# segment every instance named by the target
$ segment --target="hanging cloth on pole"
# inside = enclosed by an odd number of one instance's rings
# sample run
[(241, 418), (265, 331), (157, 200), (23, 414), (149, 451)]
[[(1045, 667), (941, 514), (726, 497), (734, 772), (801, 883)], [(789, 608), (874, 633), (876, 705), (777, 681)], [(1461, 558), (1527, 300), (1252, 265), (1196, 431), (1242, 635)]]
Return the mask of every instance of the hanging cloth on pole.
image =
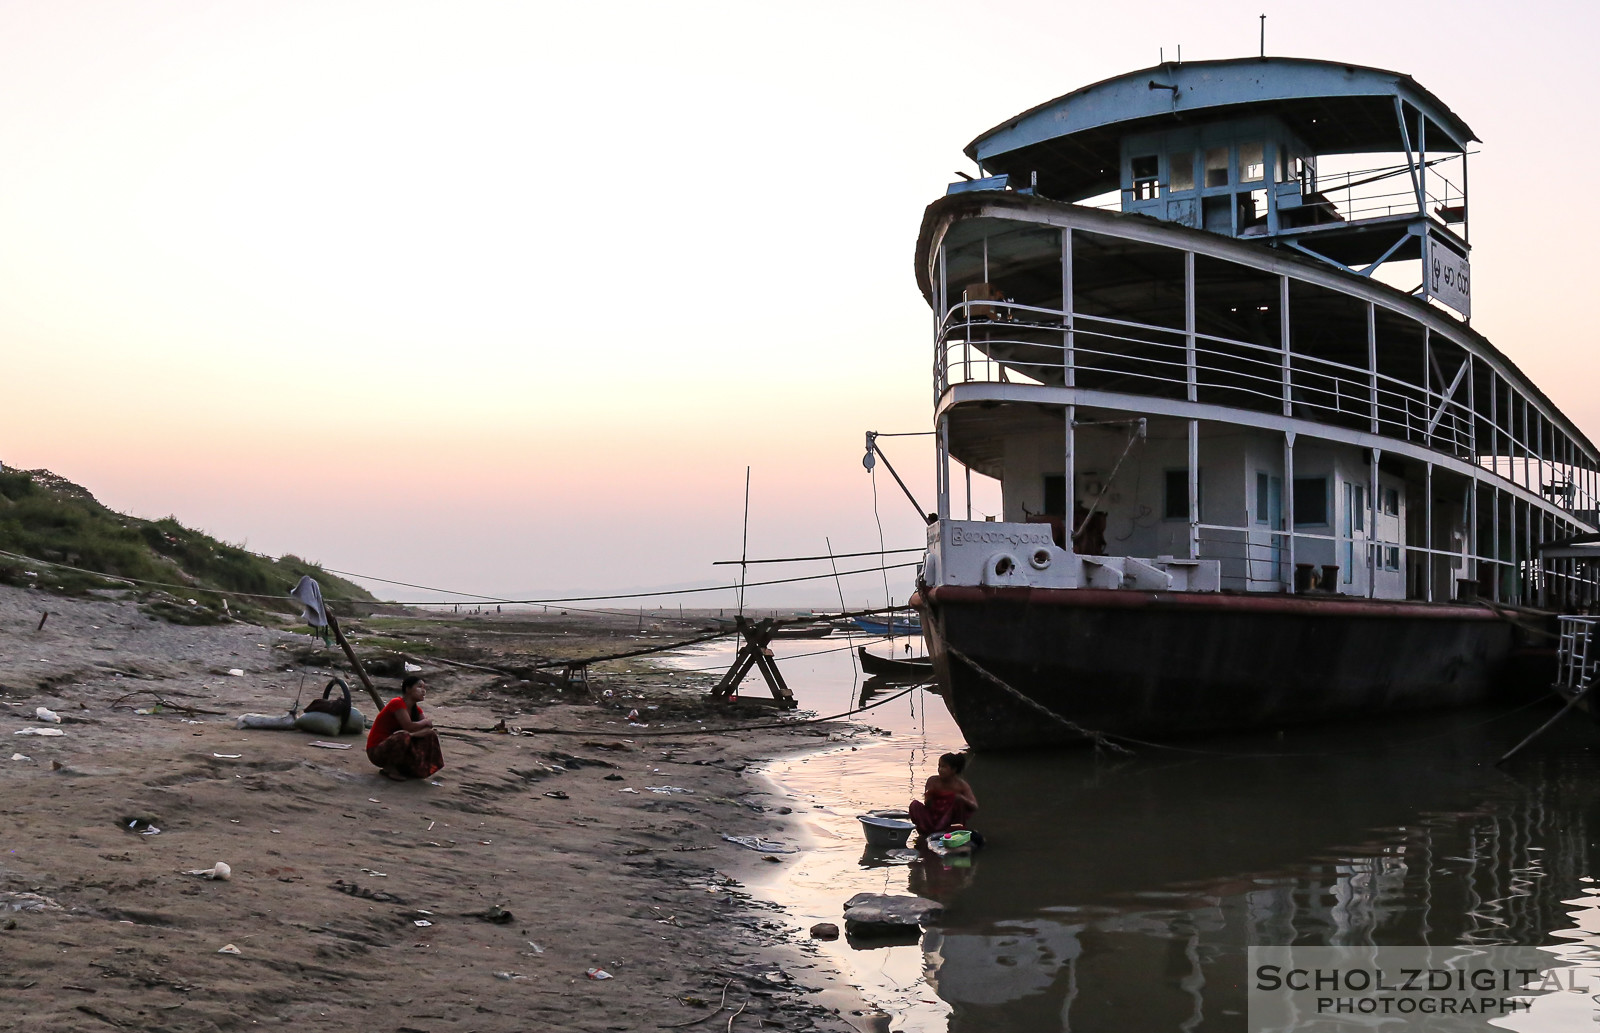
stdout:
[(302, 618), (323, 638), (325, 644), (330, 643), (330, 633), (325, 605), (318, 582), (309, 576), (303, 576), (289, 594), (302, 605)]

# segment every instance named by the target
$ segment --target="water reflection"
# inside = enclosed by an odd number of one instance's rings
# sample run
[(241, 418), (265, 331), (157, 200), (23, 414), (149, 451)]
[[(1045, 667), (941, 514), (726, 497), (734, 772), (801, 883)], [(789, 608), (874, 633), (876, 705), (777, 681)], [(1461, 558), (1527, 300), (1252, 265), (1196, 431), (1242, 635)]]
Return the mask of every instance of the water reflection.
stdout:
[[(946, 917), (919, 944), (924, 980), (942, 1008), (897, 991), (897, 1028), (967, 1030), (1245, 1029), (1245, 957), (1250, 945), (1581, 945), (1591, 953), (1600, 943), (1591, 876), (1599, 818), (1593, 748), (1600, 735), (1580, 719), (1563, 726), (1505, 773), (1487, 764), (1544, 715), (1527, 711), (1508, 717), (1477, 712), (1203, 745), (1218, 755), (1146, 754), (1113, 762), (1093, 754), (980, 756), (967, 771), (984, 805), (978, 821), (989, 843), (967, 866), (928, 854), (882, 859), (851, 852), (852, 868), (873, 873), (878, 891), (917, 893), (946, 903)], [(840, 765), (856, 774), (839, 812), (874, 792), (863, 780), (874, 759), (857, 754), (793, 767)], [(904, 742), (880, 747), (885, 785), (902, 788)], [(791, 887), (803, 901), (827, 865)], [(791, 769), (783, 780), (804, 788), (809, 774)], [(825, 899), (831, 900), (846, 873), (835, 871)], [(892, 869), (902, 874), (884, 884), (880, 873)]]
[[(893, 1017), (893, 1029), (941, 1031), (1245, 1030), (1245, 959), (1250, 945), (1530, 945), (1600, 973), (1600, 835), (1600, 728), (1571, 716), (1502, 772), (1490, 763), (1548, 715), (1546, 710), (1467, 712), (1197, 744), (1204, 754), (1147, 750), (1128, 760), (1080, 753), (977, 757), (966, 772), (984, 806), (976, 819), (989, 844), (964, 866), (917, 851), (864, 851), (856, 813), (903, 805), (918, 793), (938, 754), (962, 744), (938, 697), (918, 693), (869, 712), (864, 719), (893, 733), (774, 765), (773, 776), (800, 800), (814, 846), (785, 865), (764, 891), (789, 908), (798, 927), (839, 919), (842, 902), (855, 892), (919, 893), (947, 904), (944, 920), (911, 945), (855, 950), (845, 941), (818, 946)], [(780, 661), (802, 704), (828, 714), (875, 697), (844, 651)], [(1594, 1002), (1548, 1001), (1501, 1025), (1525, 1030), (1593, 1029)]]

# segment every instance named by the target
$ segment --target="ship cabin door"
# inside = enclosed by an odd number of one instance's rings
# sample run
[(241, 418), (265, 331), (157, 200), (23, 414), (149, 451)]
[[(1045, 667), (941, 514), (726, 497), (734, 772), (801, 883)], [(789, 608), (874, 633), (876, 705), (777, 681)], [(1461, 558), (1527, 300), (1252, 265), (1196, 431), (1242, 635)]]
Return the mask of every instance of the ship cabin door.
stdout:
[(1285, 554), (1283, 515), (1282, 477), (1258, 470), (1255, 475), (1253, 520), (1249, 535), (1249, 588), (1256, 590), (1279, 590), (1285, 582), (1284, 572)]
[(1339, 587), (1328, 586), (1334, 590), (1364, 593), (1369, 558), (1367, 525), (1368, 521), (1367, 485), (1345, 481), (1345, 491), (1340, 563), (1341, 570)]

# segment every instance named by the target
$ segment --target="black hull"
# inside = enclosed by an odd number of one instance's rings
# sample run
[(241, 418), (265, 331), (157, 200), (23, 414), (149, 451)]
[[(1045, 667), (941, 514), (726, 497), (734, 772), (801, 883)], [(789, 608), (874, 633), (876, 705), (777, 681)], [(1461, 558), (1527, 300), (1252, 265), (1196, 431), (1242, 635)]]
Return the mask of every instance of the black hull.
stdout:
[(1132, 591), (938, 587), (921, 593), (923, 625), (945, 702), (972, 749), (991, 750), (1083, 744), (1084, 737), (979, 674), (974, 664), (1048, 709), (1087, 729), (1145, 739), (1161, 739), (1482, 703), (1506, 691), (1516, 636), (1513, 626), (1486, 609), (1469, 605), (1386, 602), (1310, 596), (1248, 596), (1212, 593), (1153, 593)]

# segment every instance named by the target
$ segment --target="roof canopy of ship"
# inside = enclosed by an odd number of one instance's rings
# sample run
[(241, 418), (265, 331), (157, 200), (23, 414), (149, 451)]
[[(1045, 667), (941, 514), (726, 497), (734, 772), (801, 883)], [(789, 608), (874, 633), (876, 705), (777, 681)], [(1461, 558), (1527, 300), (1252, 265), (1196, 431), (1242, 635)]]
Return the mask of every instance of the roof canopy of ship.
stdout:
[[(1198, 124), (1267, 115), (1280, 119), (1318, 154), (1396, 153), (1418, 146), (1418, 113), (1439, 130), (1426, 137), (1429, 152), (1461, 152), (1478, 137), (1445, 104), (1407, 75), (1368, 67), (1309, 59), (1271, 57), (1171, 63), (1132, 72), (1081, 88), (1024, 112), (978, 136), (964, 150), (988, 174), (1011, 174), (1025, 181), (1035, 173), (1040, 194), (1075, 202), (1119, 187), (1119, 145), (1125, 136), (1179, 123)], [(1399, 112), (1406, 119), (1403, 136)]]

